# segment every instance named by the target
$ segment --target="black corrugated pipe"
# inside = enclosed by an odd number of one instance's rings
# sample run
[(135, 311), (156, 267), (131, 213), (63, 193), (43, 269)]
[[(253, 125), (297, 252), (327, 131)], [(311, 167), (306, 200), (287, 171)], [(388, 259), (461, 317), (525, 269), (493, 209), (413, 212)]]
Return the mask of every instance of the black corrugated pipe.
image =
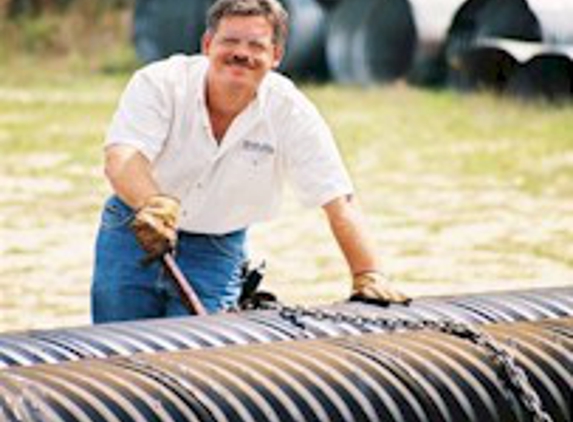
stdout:
[[(470, 0), (460, 10), (454, 18), (448, 37), (446, 53), (450, 67), (450, 79), (453, 85), (470, 89), (484, 81), (479, 78), (475, 80), (473, 75), (491, 74), (496, 68), (495, 62), (499, 58), (499, 80), (485, 78), (494, 82), (493, 87), (502, 86), (511, 78), (512, 73), (506, 74), (506, 70), (513, 70), (513, 66), (507, 67), (508, 59), (525, 62), (506, 49), (483, 47), (483, 40), (503, 38), (522, 41), (543, 43), (549, 50), (557, 50), (564, 46), (573, 45), (573, 0), (546, 1), (542, 0), (506, 0), (502, 2), (493, 0)], [(542, 68), (551, 67), (554, 74), (559, 73), (559, 78), (566, 78), (560, 70), (561, 62), (553, 67), (553, 60), (546, 62), (542, 59)], [(482, 64), (481, 57), (487, 59)], [(538, 67), (537, 60), (533, 67)], [(555, 52), (549, 52), (553, 56)], [(508, 58), (508, 54), (514, 57)]]
[(332, 13), (327, 36), (327, 58), (330, 69), (337, 81), (345, 83), (369, 84), (375, 82), (387, 82), (406, 76), (411, 82), (423, 84), (441, 83), (446, 75), (446, 67), (443, 52), (443, 47), (452, 17), (465, 0), (442, 0), (429, 2), (425, 0), (344, 0), (339, 3)]
[(280, 71), (292, 77), (316, 79), (326, 79), (328, 75), (325, 53), (326, 13), (322, 5), (315, 0), (281, 0), (289, 14), (289, 34), (286, 53), (280, 66)]
[(150, 62), (164, 58), (176, 53), (194, 53), (200, 51), (200, 42), (206, 26), (205, 18), (207, 9), (211, 3), (211, 0), (137, 0), (134, 13), (134, 32), (133, 36), (136, 53), (140, 60), (144, 62)]
[(447, 56), (449, 62), (455, 65), (458, 55), (475, 46), (476, 40), (486, 38), (510, 38), (534, 41), (541, 39), (541, 30), (533, 15), (523, 0), (505, 0), (501, 2), (486, 0), (468, 0), (459, 10), (454, 18), (448, 34), (447, 45)]
[(506, 88), (508, 80), (511, 78), (519, 64), (518, 60), (510, 53), (505, 49), (485, 43), (485, 44), (474, 43), (473, 47), (466, 47), (464, 50), (457, 53), (455, 59), (450, 61), (451, 68), (450, 77), (450, 81), (457, 89), (464, 90), (489, 89), (497, 92), (501, 92)]
[(524, 403), (536, 402), (549, 421), (570, 422), (573, 418), (573, 318), (535, 322), (493, 325), (483, 328), (489, 339), (501, 347), (524, 372), (532, 392), (540, 401), (528, 400), (510, 390), (499, 362), (490, 351), (467, 340), (434, 331), (409, 332), (390, 335), (373, 334), (333, 339), (234, 347), (205, 351), (166, 352), (157, 354), (26, 367), (15, 367), (0, 371), (0, 416), (5, 422), (39, 421), (61, 422), (210, 421), (255, 422), (326, 421), (475, 422), (529, 422), (532, 418)]
[(569, 100), (573, 98), (573, 45), (567, 48), (563, 48), (559, 46), (547, 45), (543, 45), (541, 51), (519, 65), (509, 79), (506, 88), (507, 92), (516, 96), (526, 98), (538, 98), (540, 97), (555, 101)]
[(407, 72), (412, 61), (415, 32), (414, 25), (408, 4), (403, 0), (343, 0), (337, 4), (330, 17), (326, 41), (327, 61), (332, 75), (337, 82), (365, 84), (390, 81), (402, 76)]
[(467, 89), (484, 88), (493, 89), (499, 92), (505, 92), (523, 98), (542, 97), (553, 101), (566, 100), (572, 98), (573, 92), (573, 47), (566, 47), (535, 42), (525, 42), (506, 39), (484, 39), (476, 41), (474, 46), (457, 55), (457, 70), (456, 83), (459, 88)]
[[(231, 314), (119, 323), (82, 327), (0, 334), (0, 369), (12, 366), (27, 366), (44, 363), (54, 363), (91, 358), (105, 358), (119, 355), (126, 356), (141, 352), (147, 353), (188, 349), (198, 349), (237, 345), (353, 335), (369, 332), (384, 332), (385, 328), (367, 327), (357, 327), (350, 323), (335, 323), (305, 317), (306, 326), (304, 331), (283, 319), (278, 311), (257, 311)], [(416, 299), (410, 307), (396, 306), (386, 308), (358, 303), (343, 303), (317, 309), (354, 315), (375, 315), (390, 319), (399, 319), (411, 321), (449, 319), (474, 324), (483, 324), (573, 316), (573, 287), (456, 296), (434, 297)]]

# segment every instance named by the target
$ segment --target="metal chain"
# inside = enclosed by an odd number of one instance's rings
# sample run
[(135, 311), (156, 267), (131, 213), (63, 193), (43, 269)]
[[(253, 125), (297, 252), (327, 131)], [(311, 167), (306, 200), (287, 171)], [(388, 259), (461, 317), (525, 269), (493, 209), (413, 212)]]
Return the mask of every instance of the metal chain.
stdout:
[(289, 306), (276, 302), (260, 302), (256, 308), (264, 310), (273, 310), (278, 312), (279, 316), (296, 326), (304, 330), (306, 328), (303, 318), (311, 318), (318, 321), (327, 321), (339, 324), (346, 323), (362, 329), (368, 329), (368, 327), (378, 327), (390, 332), (395, 332), (401, 330), (433, 330), (467, 340), (485, 350), (492, 358), (495, 363), (500, 366), (505, 380), (531, 417), (534, 422), (552, 422), (551, 416), (544, 410), (540, 397), (533, 388), (524, 370), (516, 361), (512, 354), (489, 334), (469, 324), (449, 319), (432, 320), (424, 319), (416, 321), (397, 318), (388, 318), (380, 316), (367, 316), (321, 309), (313, 309), (301, 306)]

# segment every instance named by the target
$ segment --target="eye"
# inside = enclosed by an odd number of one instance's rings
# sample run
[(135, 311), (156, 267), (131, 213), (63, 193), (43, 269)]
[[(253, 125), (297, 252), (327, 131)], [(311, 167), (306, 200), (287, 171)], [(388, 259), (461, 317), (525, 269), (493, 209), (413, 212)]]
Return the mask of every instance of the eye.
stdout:
[(230, 37), (223, 37), (221, 40), (221, 44), (228, 47), (239, 45), (240, 41), (238, 38)]
[(249, 42), (249, 48), (254, 52), (260, 53), (261, 52), (265, 51), (267, 46), (263, 43), (258, 41), (253, 41)]

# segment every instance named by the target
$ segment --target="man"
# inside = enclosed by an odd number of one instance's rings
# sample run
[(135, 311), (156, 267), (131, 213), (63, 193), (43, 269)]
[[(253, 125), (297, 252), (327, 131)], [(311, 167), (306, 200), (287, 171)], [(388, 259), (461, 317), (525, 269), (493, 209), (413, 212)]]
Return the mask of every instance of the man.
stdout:
[(173, 250), (181, 267), (209, 312), (216, 312), (234, 305), (241, 291), (240, 269), (245, 258), (244, 246), (247, 228), (254, 223), (272, 217), (278, 208), (283, 180), (291, 180), (304, 204), (323, 208), (353, 277), (353, 294), (358, 297), (386, 302), (407, 302), (408, 298), (391, 288), (381, 272), (372, 241), (366, 230), (349, 180), (329, 129), (315, 108), (289, 80), (274, 72), (283, 55), (286, 32), (287, 14), (277, 0), (219, 0), (209, 9), (207, 30), (202, 41), (203, 55), (174, 57), (145, 67), (134, 75), (123, 95), (108, 132), (105, 153), (105, 171), (116, 194), (106, 204), (97, 241), (92, 297), (93, 322), (182, 315), (187, 313), (167, 279), (159, 258), (167, 251)]

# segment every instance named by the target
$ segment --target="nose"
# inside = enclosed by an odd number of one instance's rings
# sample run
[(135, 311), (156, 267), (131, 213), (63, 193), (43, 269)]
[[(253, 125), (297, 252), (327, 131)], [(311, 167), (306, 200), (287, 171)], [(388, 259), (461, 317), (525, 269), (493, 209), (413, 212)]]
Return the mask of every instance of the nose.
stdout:
[(231, 64), (239, 65), (245, 67), (252, 68), (255, 64), (255, 59), (250, 52), (245, 49), (237, 49), (232, 52), (230, 56), (230, 60)]
[(236, 52), (232, 54), (232, 60), (237, 63), (242, 64), (247, 64), (251, 61), (250, 60), (249, 56), (243, 53), (238, 53)]
[(232, 53), (234, 56), (241, 57), (249, 57), (250, 53), (249, 46), (247, 42), (241, 40), (241, 41), (237, 42), (233, 47)]

